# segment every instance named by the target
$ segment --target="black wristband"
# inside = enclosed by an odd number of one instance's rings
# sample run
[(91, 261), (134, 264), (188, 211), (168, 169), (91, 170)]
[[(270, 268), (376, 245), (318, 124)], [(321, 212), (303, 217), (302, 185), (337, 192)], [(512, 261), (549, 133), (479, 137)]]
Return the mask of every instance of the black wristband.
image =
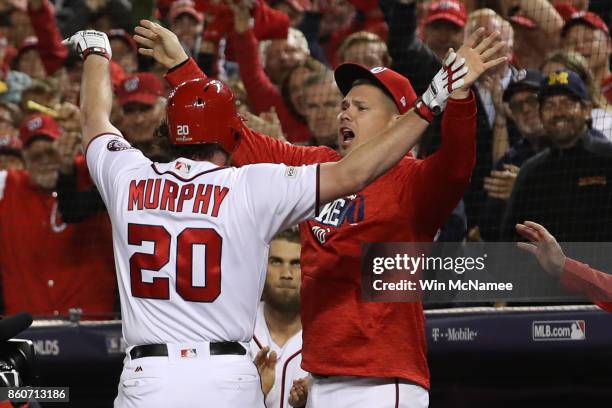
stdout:
[(184, 61), (169, 69), (168, 69), (167, 73), (170, 73), (176, 70), (184, 65), (189, 61), (189, 56), (188, 58), (184, 60)]

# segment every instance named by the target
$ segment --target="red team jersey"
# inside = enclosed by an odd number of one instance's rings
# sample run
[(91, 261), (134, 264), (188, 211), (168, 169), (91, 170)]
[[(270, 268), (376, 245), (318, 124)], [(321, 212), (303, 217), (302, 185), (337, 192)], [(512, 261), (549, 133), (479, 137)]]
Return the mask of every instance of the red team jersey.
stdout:
[(110, 313), (113, 309), (115, 297), (115, 281), (110, 224), (107, 213), (101, 213), (80, 224), (66, 224), (62, 222), (54, 193), (40, 189), (33, 185), (26, 171), (0, 171), (0, 271), (2, 279), (5, 313), (9, 315), (25, 310), (36, 316), (67, 315), (70, 308), (82, 308), (84, 313)]
[[(361, 245), (365, 242), (430, 242), (456, 206), (467, 188), (475, 161), (476, 105), (472, 94), (468, 99), (460, 101), (449, 100), (442, 122), (442, 144), (437, 152), (425, 160), (418, 160), (408, 156), (384, 175), (357, 194), (337, 200), (321, 207), (318, 217), (300, 223), (301, 243), (302, 286), (301, 293), (303, 336), (302, 367), (313, 374), (403, 378), (429, 389), (424, 313), (421, 303), (369, 303), (361, 300)], [(300, 147), (277, 141), (255, 132), (249, 132), (241, 141), (231, 160), (238, 166), (262, 162), (298, 165), (338, 161), (342, 156), (328, 147)], [(167, 74), (166, 78), (173, 86), (204, 74), (191, 61)]]

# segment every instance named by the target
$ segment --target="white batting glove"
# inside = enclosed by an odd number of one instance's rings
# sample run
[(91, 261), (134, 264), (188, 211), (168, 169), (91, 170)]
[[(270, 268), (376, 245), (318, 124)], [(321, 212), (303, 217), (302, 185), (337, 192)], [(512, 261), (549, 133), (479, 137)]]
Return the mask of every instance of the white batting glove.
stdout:
[(450, 94), (455, 90), (461, 87), (464, 83), (463, 77), (468, 73), (468, 68), (465, 64), (465, 59), (457, 55), (451, 48), (442, 67), (434, 77), (426, 91), (416, 102), (416, 112), (426, 120), (431, 122), (433, 116), (441, 114), (445, 107)]
[(112, 50), (107, 35), (103, 32), (92, 30), (81, 30), (62, 42), (65, 45), (74, 48), (82, 59), (85, 60), (89, 55), (94, 54), (100, 55), (110, 60), (112, 56)]

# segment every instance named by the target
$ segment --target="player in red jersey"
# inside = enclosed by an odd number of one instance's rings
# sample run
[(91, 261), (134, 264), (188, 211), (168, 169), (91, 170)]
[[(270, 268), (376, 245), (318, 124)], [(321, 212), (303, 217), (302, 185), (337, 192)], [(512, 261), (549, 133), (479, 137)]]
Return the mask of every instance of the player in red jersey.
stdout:
[[(423, 161), (408, 156), (361, 192), (324, 205), (318, 216), (300, 224), (302, 248), (302, 278), (303, 368), (315, 376), (307, 399), (309, 407), (424, 407), (428, 405), (429, 372), (427, 365), (423, 310), (421, 303), (367, 303), (360, 301), (360, 255), (362, 242), (401, 241), (424, 242), (432, 241), (438, 229), (450, 214), (467, 188), (475, 159), (476, 105), (469, 87), (483, 71), (502, 62), (506, 58), (494, 58), (503, 46), (496, 33), (479, 43), (483, 30), (479, 30), (467, 40), (459, 51), (469, 69), (464, 88), (453, 93), (447, 104), (442, 122), (443, 142), (438, 152)], [(248, 132), (232, 157), (236, 165), (264, 162), (297, 165), (337, 161), (361, 144), (375, 137), (400, 115), (419, 105), (410, 81), (391, 70), (379, 67), (369, 70), (354, 64), (344, 64), (335, 71), (337, 84), (344, 95), (338, 130), (340, 153), (326, 147), (298, 147), (271, 139), (255, 132)], [(191, 79), (204, 76), (193, 60), (187, 58), (173, 34), (159, 25), (145, 20), (136, 29), (141, 54), (152, 56), (170, 69), (166, 79), (174, 86)]]

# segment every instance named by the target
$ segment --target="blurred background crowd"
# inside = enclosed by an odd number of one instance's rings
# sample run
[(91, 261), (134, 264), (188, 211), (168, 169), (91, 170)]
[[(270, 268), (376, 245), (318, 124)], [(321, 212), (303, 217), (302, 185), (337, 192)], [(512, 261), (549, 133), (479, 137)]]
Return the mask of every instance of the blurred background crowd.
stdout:
[[(474, 87), (478, 105), (477, 160), (469, 189), (436, 238), (441, 241), (515, 241), (514, 223), (528, 219), (543, 223), (561, 241), (610, 241), (612, 237), (612, 76), (610, 69), (612, 3), (608, 0), (158, 0), (0, 0), (0, 268), (4, 314), (27, 310), (40, 317), (67, 316), (71, 309), (90, 318), (104, 318), (118, 313), (110, 223), (101, 200), (88, 177), (79, 141), (79, 124), (70, 113), (78, 103), (82, 61), (62, 45), (62, 39), (83, 28), (93, 28), (107, 32), (113, 49), (112, 80), (116, 95), (112, 121), (132, 144), (153, 160), (165, 161), (164, 150), (157, 141), (156, 130), (164, 118), (165, 97), (169, 91), (163, 67), (140, 54), (131, 35), (141, 18), (156, 19), (176, 33), (188, 53), (207, 74), (227, 81), (236, 94), (240, 110), (250, 127), (269, 136), (302, 145), (325, 145), (342, 151), (346, 136), (338, 133), (337, 118), (342, 97), (333, 79), (333, 68), (344, 62), (356, 62), (369, 67), (390, 67), (410, 79), (417, 94), (423, 93), (449, 47), (457, 50), (465, 37), (479, 27), (501, 32), (510, 61), (482, 78)], [(441, 139), (439, 118), (432, 125), (413, 154), (423, 158), (435, 153)]]

